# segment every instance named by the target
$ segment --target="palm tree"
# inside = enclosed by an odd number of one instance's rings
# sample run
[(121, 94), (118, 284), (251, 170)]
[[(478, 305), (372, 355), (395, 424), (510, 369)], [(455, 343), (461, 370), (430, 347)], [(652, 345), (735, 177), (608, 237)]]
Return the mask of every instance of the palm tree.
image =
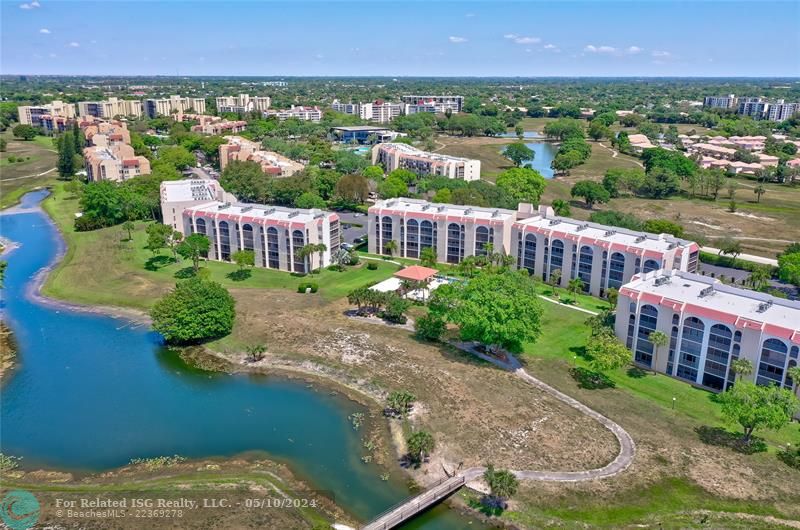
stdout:
[(668, 336), (664, 333), (657, 330), (650, 333), (648, 339), (654, 348), (651, 368), (654, 374), (655, 373), (658, 359), (658, 355), (659, 349), (667, 344), (669, 340)]
[(427, 247), (422, 249), (420, 253), (420, 261), (422, 265), (427, 266), (432, 268), (436, 266), (437, 258), (436, 250), (432, 247)]
[(327, 251), (327, 247), (324, 243), (320, 243), (315, 245), (314, 244), (316, 252), (318, 252), (319, 256), (319, 270), (321, 271), (323, 267), (323, 264), (324, 252)]
[(787, 374), (791, 379), (793, 384), (792, 387), (793, 392), (796, 393), (799, 385), (800, 385), (800, 366), (795, 366), (787, 369)]
[(763, 194), (767, 191), (763, 184), (759, 184), (758, 186), (754, 188), (754, 192), (757, 196), (757, 203), (760, 203), (760, 199)]
[(389, 253), (387, 254), (391, 257), (397, 249), (397, 245), (396, 241), (392, 240), (388, 241), (384, 244), (384, 252)]
[(295, 252), (295, 255), (303, 260), (304, 264), (304, 271), (310, 271), (310, 267), (308, 265), (308, 257), (317, 251), (316, 245), (312, 244), (306, 244)]
[(743, 377), (752, 374), (753, 370), (752, 362), (747, 359), (742, 358), (735, 360), (731, 363), (731, 368), (736, 375)]
[(550, 273), (549, 282), (551, 286), (553, 291), (553, 295), (557, 298), (558, 296), (557, 292), (556, 287), (560, 282), (561, 278), (561, 269), (555, 269)]
[(568, 291), (572, 293), (575, 297), (579, 291), (581, 291), (584, 287), (584, 281), (580, 278), (573, 278), (568, 283)]
[(748, 284), (755, 290), (760, 290), (764, 288), (767, 284), (771, 276), (770, 270), (766, 267), (757, 267), (753, 269), (753, 270), (747, 280)]

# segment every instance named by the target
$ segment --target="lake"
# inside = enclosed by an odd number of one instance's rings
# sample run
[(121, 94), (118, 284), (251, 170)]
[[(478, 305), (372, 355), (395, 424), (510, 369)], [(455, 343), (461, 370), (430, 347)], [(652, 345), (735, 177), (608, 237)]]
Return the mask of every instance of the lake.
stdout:
[[(550, 165), (558, 150), (558, 145), (551, 142), (544, 141), (544, 136), (540, 133), (536, 131), (524, 131), (523, 140), (526, 146), (533, 150), (535, 154), (533, 161), (524, 161), (522, 165), (531, 164), (532, 168), (540, 172), (546, 179), (550, 179), (554, 177), (554, 172)], [(499, 136), (510, 138), (517, 138), (516, 133), (505, 133)], [(541, 139), (538, 141), (524, 141), (527, 140), (536, 140)]]

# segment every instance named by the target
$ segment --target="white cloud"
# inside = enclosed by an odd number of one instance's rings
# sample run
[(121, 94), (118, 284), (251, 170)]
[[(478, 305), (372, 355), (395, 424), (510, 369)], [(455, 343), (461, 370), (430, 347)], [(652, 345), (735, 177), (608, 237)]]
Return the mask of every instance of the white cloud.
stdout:
[(602, 46), (587, 45), (584, 49), (585, 52), (593, 53), (610, 54), (617, 52), (616, 48), (610, 46), (600, 45)]
[(77, 42), (73, 41), (68, 44), (69, 47), (76, 48), (80, 47), (80, 44)]
[(522, 36), (514, 34), (505, 34), (504, 37), (506, 39), (511, 40), (517, 44), (537, 44), (542, 41), (539, 37)]
[(560, 52), (561, 51), (558, 46), (557, 46), (553, 44), (545, 44), (543, 48), (546, 50), (556, 53)]
[(43, 28), (39, 30), (39, 33), (44, 34), (50, 34), (51, 32), (50, 30), (46, 28)]
[(449, 36), (448, 38), (449, 42), (457, 44), (467, 42), (468, 40), (469, 39), (463, 37), (457, 36)]
[(626, 49), (626, 53), (629, 54), (633, 55), (634, 54), (638, 54), (645, 50), (643, 50), (643, 48), (636, 46), (631, 46)]
[(57, 54), (53, 53), (50, 53), (48, 56), (51, 58), (57, 58)]
[(652, 56), (655, 57), (659, 57), (664, 58), (669, 57), (671, 56), (670, 52), (658, 50), (656, 50), (652, 52)]
[(35, 0), (34, 1), (27, 3), (20, 4), (19, 7), (20, 9), (29, 10), (41, 7), (39, 2)]

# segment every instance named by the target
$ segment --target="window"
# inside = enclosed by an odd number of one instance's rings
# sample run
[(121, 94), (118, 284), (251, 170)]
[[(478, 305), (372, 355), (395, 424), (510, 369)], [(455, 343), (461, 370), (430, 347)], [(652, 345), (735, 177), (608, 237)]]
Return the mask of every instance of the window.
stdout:
[(650, 334), (657, 329), (658, 311), (654, 306), (648, 304), (642, 306), (640, 312), (635, 354), (635, 361), (649, 367), (652, 365), (654, 346), (649, 340)]
[(601, 278), (600, 295), (601, 297), (605, 295), (605, 290), (607, 282), (608, 264), (608, 252), (604, 250), (602, 254)]
[(741, 331), (737, 330), (734, 334), (734, 342), (739, 343), (741, 342), (742, 335)]
[(687, 267), (687, 272), (696, 272), (698, 267), (699, 250), (694, 252), (690, 253)]
[(392, 227), (392, 221), (391, 217), (383, 216), (381, 224), (381, 248), (379, 249), (379, 253), (384, 254), (390, 254), (386, 247), (387, 243), (393, 240)]
[(629, 349), (633, 349), (633, 341), (635, 329), (635, 321), (636, 317), (634, 312), (631, 312), (629, 319), (627, 333), (626, 347)]
[(435, 251), (437, 247), (437, 229), (435, 224), (427, 220), (425, 220), (420, 223), (420, 253), (425, 248), (433, 248)]
[(721, 390), (724, 388), (729, 358), (729, 354), (732, 342), (732, 332), (726, 325), (716, 324), (710, 328), (708, 345), (706, 351), (706, 357), (702, 385)]
[(676, 376), (692, 382), (696, 382), (697, 378), (705, 326), (703, 322), (695, 317), (689, 317), (684, 321), (678, 366)]
[(583, 289), (585, 292), (589, 292), (592, 272), (593, 252), (592, 248), (588, 246), (581, 246), (578, 273), (578, 277), (584, 282)]
[(732, 348), (730, 361), (728, 371), (726, 389), (733, 385), (736, 375), (733, 369), (733, 363), (740, 358), (740, 344), (734, 344)]
[(482, 226), (478, 226), (475, 231), (475, 248), (474, 255), (479, 256), (484, 256), (488, 254), (486, 246), (490, 242), (490, 231), (488, 227)]
[(544, 238), (544, 258), (543, 263), (544, 263), (542, 271), (542, 278), (545, 282), (548, 280), (549, 260), (549, 242), (548, 238)]
[(413, 219), (409, 219), (406, 224), (406, 257), (411, 258), (419, 258), (420, 244), (419, 223)]
[(763, 342), (756, 382), (761, 385), (777, 384), (781, 385), (784, 378), (784, 369), (787, 357), (788, 348), (784, 342), (778, 339), (770, 338)]
[(675, 352), (678, 338), (679, 330), (678, 326), (672, 326), (670, 337), (668, 356), (666, 374), (673, 375)]
[(619, 289), (623, 283), (625, 263), (625, 258), (623, 254), (618, 252), (611, 253), (609, 276), (608, 283), (608, 288)]
[(786, 389), (792, 390), (793, 388), (794, 382), (788, 372), (788, 369), (792, 368), (797, 366), (797, 361), (795, 360), (790, 360), (787, 367), (787, 373), (784, 385)]
[(230, 261), (230, 235), (229, 224), (225, 221), (220, 221), (219, 224), (220, 252), (220, 260)]
[(526, 234), (524, 240), (524, 244), (522, 256), (522, 267), (528, 270), (530, 274), (533, 274), (535, 266), (536, 254), (536, 236), (533, 234)]
[(200, 234), (206, 235), (206, 223), (205, 219), (201, 218), (199, 218), (195, 221), (197, 233)]
[(635, 260), (635, 268), (634, 273), (636, 274), (640, 273), (641, 269), (641, 258), (637, 257)]
[(646, 273), (658, 270), (660, 269), (660, 264), (656, 261), (651, 259), (647, 259), (644, 263), (644, 265), (643, 272)]
[(301, 230), (294, 230), (292, 233), (292, 242), (294, 261), (293, 259), (294, 272), (306, 273), (306, 258), (299, 256), (301, 250), (305, 244), (305, 236)]
[(278, 230), (274, 227), (269, 227), (266, 232), (267, 244), (266, 246), (267, 250), (267, 263), (269, 268), (278, 269), (280, 268), (279, 246), (279, 239)]
[(455, 223), (451, 223), (448, 225), (447, 238), (447, 263), (457, 264), (463, 259), (464, 253), (464, 226)]
[(550, 253), (550, 257), (549, 274), (552, 275), (553, 271), (558, 269), (563, 271), (563, 265), (564, 245), (562, 241), (558, 240), (553, 240), (551, 244)]
[(254, 250), (254, 245), (253, 230), (252, 225), (248, 224), (244, 224), (242, 227), (243, 241), (243, 250)]

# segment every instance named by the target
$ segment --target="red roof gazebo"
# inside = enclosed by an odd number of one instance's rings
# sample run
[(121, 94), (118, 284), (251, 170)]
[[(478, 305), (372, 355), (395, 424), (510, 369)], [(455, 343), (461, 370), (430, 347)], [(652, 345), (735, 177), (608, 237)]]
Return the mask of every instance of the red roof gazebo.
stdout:
[(417, 265), (413, 265), (405, 268), (395, 273), (394, 276), (403, 280), (407, 280), (419, 282), (427, 282), (439, 272), (435, 269)]

